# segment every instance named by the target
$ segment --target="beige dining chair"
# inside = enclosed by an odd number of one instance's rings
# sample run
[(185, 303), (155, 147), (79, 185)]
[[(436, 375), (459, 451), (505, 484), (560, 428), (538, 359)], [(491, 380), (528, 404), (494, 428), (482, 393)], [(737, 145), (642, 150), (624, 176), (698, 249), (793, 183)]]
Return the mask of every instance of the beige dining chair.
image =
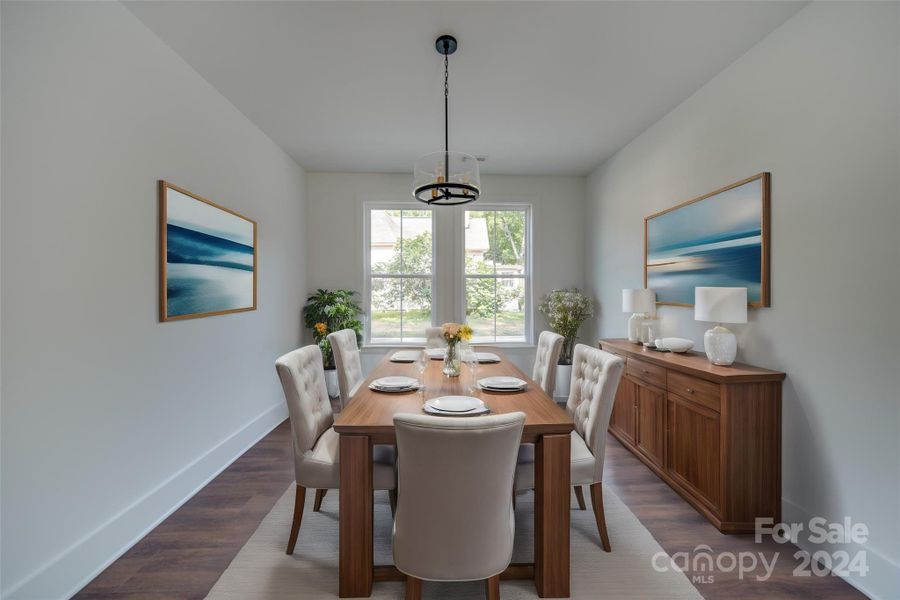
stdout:
[(337, 374), (341, 405), (342, 409), (346, 407), (352, 397), (356, 392), (364, 379), (361, 365), (360, 354), (355, 330), (345, 329), (328, 334), (327, 338), (331, 345), (334, 357)]
[[(608, 553), (611, 549), (602, 501), (602, 480), (607, 432), (616, 392), (624, 366), (624, 361), (616, 355), (579, 343), (574, 349), (570, 392), (566, 409), (576, 425), (571, 435), (571, 479), (580, 508), (585, 509), (581, 485), (590, 485), (591, 499), (602, 547)], [(530, 458), (520, 453), (516, 474), (515, 490), (520, 491), (534, 488), (534, 459), (533, 446)]]
[(532, 378), (548, 396), (553, 397), (556, 379), (557, 368), (564, 341), (563, 336), (550, 331), (544, 331), (540, 334), (536, 351)]
[(476, 417), (437, 417), (398, 413), (394, 418), (398, 451), (398, 500), (393, 531), (393, 553), (395, 566), (407, 576), (407, 600), (419, 600), (423, 581), (462, 581), (487, 580), (487, 597), (492, 600), (499, 599), (499, 574), (509, 566), (512, 554), (514, 534), (514, 515), (511, 501), (517, 452), (525, 420), (524, 413), (516, 412), (496, 416)]
[[(317, 489), (313, 511), (318, 511), (327, 490), (340, 488), (339, 436), (332, 427), (333, 417), (329, 398), (326, 389), (321, 351), (317, 345), (310, 345), (285, 354), (276, 360), (276, 370), (282, 385), (289, 413), (293, 442), (296, 490), (292, 525), (287, 548), (287, 554), (293, 554), (301, 523), (307, 488)], [(373, 481), (375, 490), (395, 490), (395, 470), (388, 457), (379, 456), (379, 452), (373, 452)], [(396, 496), (391, 491), (393, 507)]]
[(437, 348), (442, 348), (447, 345), (443, 335), (443, 327), (428, 327), (426, 330), (426, 349)]

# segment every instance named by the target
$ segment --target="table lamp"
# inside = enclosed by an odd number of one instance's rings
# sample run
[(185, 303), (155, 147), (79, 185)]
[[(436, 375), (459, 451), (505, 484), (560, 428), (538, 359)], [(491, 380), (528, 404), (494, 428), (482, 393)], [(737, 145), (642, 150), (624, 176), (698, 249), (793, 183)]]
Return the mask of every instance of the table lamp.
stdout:
[(715, 327), (705, 332), (704, 339), (705, 352), (710, 362), (715, 365), (728, 366), (734, 362), (736, 356), (737, 344), (735, 335), (720, 324), (725, 323), (747, 323), (747, 288), (725, 287), (695, 287), (695, 321), (716, 322)]
[(641, 340), (641, 328), (643, 321), (649, 317), (655, 310), (656, 296), (654, 291), (650, 289), (623, 289), (622, 294), (622, 308), (623, 312), (632, 314), (628, 321), (628, 340), (633, 343), (639, 343)]

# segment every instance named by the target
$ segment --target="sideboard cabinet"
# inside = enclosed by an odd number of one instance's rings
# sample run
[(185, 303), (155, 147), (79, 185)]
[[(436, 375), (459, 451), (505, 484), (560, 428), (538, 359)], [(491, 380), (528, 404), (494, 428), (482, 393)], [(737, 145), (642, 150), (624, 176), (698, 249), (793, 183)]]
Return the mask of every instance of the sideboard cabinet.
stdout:
[(601, 349), (621, 356), (625, 361), (625, 370), (617, 391), (609, 428), (612, 435), (724, 533), (752, 533), (756, 517), (770, 517), (779, 523), (781, 516), (781, 385), (786, 374), (736, 363), (728, 368), (709, 364), (705, 355), (694, 352), (680, 354), (654, 351), (626, 340), (601, 340)]

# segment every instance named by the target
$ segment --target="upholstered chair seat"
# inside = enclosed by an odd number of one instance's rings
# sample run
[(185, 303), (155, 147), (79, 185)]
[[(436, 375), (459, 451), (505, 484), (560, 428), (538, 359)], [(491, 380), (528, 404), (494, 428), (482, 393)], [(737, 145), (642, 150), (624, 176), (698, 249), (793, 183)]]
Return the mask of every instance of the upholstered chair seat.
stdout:
[[(540, 334), (535, 356), (532, 378), (549, 397), (554, 398), (554, 393), (557, 368), (564, 342), (564, 337), (550, 331), (545, 331)], [(534, 444), (521, 444), (518, 457), (519, 462), (534, 462)]]
[[(320, 437), (313, 448), (299, 465), (297, 472), (297, 481), (304, 481), (304, 487), (320, 489), (338, 489), (340, 485), (339, 441), (340, 435), (330, 426)], [(393, 467), (394, 457), (393, 448), (389, 446), (375, 446), (373, 450), (373, 481), (375, 490), (392, 490), (395, 486), (395, 472)]]
[[(276, 361), (276, 370), (282, 385), (289, 413), (293, 442), (296, 490), (295, 495), (294, 517), (287, 550), (288, 555), (293, 552), (300, 526), (305, 500), (306, 488), (317, 489), (314, 510), (318, 511), (327, 490), (340, 488), (339, 435), (333, 430), (333, 415), (326, 388), (321, 352), (317, 345), (310, 345), (285, 354)], [(374, 455), (373, 478), (374, 490), (395, 490), (395, 472), (392, 464), (392, 452), (384, 452)]]
[[(596, 471), (596, 460), (582, 437), (573, 431), (571, 435), (571, 485), (591, 485)], [(517, 469), (516, 490), (526, 490), (534, 488), (534, 444), (524, 444), (519, 454), (519, 465)]]
[[(603, 548), (610, 551), (602, 500), (602, 479), (607, 433), (615, 396), (625, 363), (617, 356), (599, 349), (579, 344), (574, 349), (571, 385), (566, 409), (576, 425), (571, 435), (571, 478), (580, 508), (585, 509), (581, 485), (589, 485), (593, 507)], [(522, 446), (516, 471), (515, 490), (525, 490), (534, 488), (534, 447)]]
[(407, 575), (407, 599), (420, 598), (422, 580), (439, 581), (462, 581), (487, 580), (488, 598), (499, 598), (499, 575), (508, 567), (512, 554), (515, 525), (511, 499), (517, 452), (526, 416), (519, 412), (486, 417), (454, 418), (399, 414), (394, 417), (398, 451), (398, 500), (393, 533), (393, 554), (396, 568)]

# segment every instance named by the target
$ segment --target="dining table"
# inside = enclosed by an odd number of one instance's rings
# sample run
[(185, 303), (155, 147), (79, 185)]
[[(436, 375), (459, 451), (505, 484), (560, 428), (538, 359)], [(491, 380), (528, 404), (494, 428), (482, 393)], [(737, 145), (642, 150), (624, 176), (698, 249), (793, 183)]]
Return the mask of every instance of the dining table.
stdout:
[[(522, 392), (492, 392), (476, 388), (469, 364), (463, 364), (461, 376), (451, 377), (443, 374), (443, 360), (430, 360), (421, 375), (414, 363), (391, 362), (391, 351), (378, 363), (344, 409), (335, 416), (334, 429), (339, 435), (340, 488), (339, 501), (339, 597), (370, 597), (375, 583), (383, 581), (401, 581), (407, 578), (394, 565), (374, 565), (373, 445), (396, 443), (393, 419), (397, 413), (423, 414), (423, 403), (430, 398), (453, 395), (468, 395), (480, 398), (493, 415), (519, 411), (526, 415), (521, 443), (535, 443), (534, 554), (532, 563), (512, 563), (501, 575), (501, 579), (532, 579), (540, 598), (568, 597), (570, 588), (570, 435), (575, 426), (568, 413), (499, 350), (488, 349), (499, 357), (499, 362), (475, 366), (476, 377), (509, 376), (520, 378), (528, 384)], [(424, 389), (403, 393), (384, 393), (369, 388), (371, 382), (385, 376), (409, 376), (420, 381)], [(403, 491), (401, 487), (398, 491), (401, 503)]]

